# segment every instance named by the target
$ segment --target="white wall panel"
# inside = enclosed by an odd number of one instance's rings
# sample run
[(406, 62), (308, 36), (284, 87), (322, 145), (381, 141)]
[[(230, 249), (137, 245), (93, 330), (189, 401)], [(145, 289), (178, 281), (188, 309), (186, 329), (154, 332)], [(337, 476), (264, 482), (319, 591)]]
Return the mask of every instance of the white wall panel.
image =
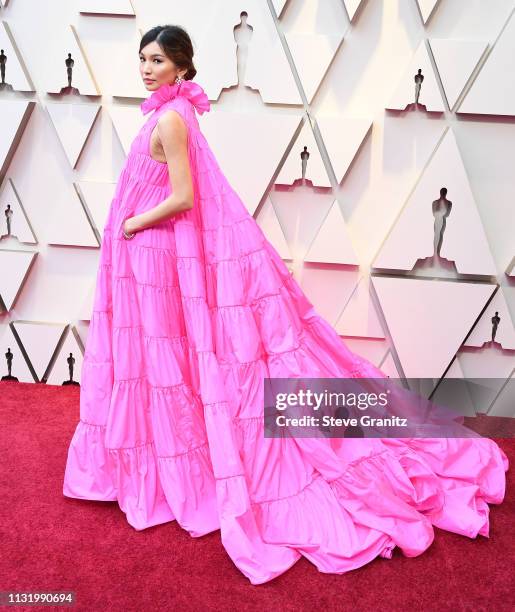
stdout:
[(79, 12), (84, 13), (110, 15), (114, 15), (135, 16), (134, 10), (130, 0), (79, 0)]
[(302, 159), (301, 155), (306, 151), (309, 155), (306, 161), (305, 179), (310, 181), (314, 186), (323, 187), (332, 187), (312, 129), (310, 121), (305, 120), (299, 134), (295, 140), (289, 153), (286, 159), (282, 165), (278, 176), (275, 182), (276, 184), (293, 185), (295, 181), (302, 180)]
[(57, 34), (49, 38), (45, 47), (45, 54), (46, 60), (42, 68), (41, 78), (44, 84), (45, 92), (59, 94), (62, 90), (68, 88), (67, 60), (73, 61), (71, 73), (71, 88), (78, 90), (79, 95), (99, 95), (100, 91), (95, 79), (88, 59), (75, 27), (71, 25), (64, 25)]
[[(0, 221), (1, 226), (0, 233), (0, 240), (8, 238), (8, 230), (10, 230), (10, 236), (17, 239), (20, 244), (36, 244), (37, 240), (30, 223), (30, 220), (25, 210), (11, 178), (5, 180), (0, 188), (0, 208), (4, 213), (3, 217)], [(9, 228), (6, 214), (9, 209), (11, 211)]]
[(364, 2), (364, 0), (344, 0), (344, 2), (348, 15), (349, 19), (352, 21), (356, 15), (361, 6)]
[[(489, 347), (478, 350), (467, 348), (461, 350), (458, 354), (460, 365), (471, 389), (470, 396), (476, 413), (487, 413), (491, 414), (491, 410), (507, 381), (513, 373), (515, 365), (515, 358), (513, 354), (507, 354), (494, 348)], [(512, 396), (511, 417), (515, 417), (515, 407)]]
[(370, 293), (370, 277), (362, 276), (358, 284), (349, 299), (335, 325), (335, 328), (341, 336), (360, 336), (366, 338), (384, 339), (385, 335), (378, 317), (378, 313), (372, 303)]
[(256, 219), (257, 222), (265, 234), (267, 238), (278, 252), (281, 257), (286, 260), (291, 260), (292, 256), (282, 228), (276, 214), (270, 197), (267, 198)]
[(515, 12), (514, 12), (501, 35), (491, 50), (477, 78), (463, 102), (458, 109), (460, 113), (466, 113), (500, 115), (515, 115), (515, 80), (513, 76), (515, 69)]
[[(386, 322), (406, 377), (411, 378), (440, 378), (445, 372), (495, 287), (488, 284), (451, 282), (374, 276), (372, 282), (377, 293)], [(467, 303), (467, 310), (463, 309), (463, 303)]]
[(375, 267), (382, 269), (412, 270), (417, 261), (433, 257), (435, 250), (435, 217), (432, 204), (440, 198), (440, 188), (448, 189), (446, 198), (453, 203), (442, 233), (441, 258), (456, 266), (457, 272), (464, 274), (495, 275), (496, 271), (494, 262), (453, 132), (448, 130), (403, 210), (374, 263)]
[(18, 320), (13, 323), (14, 328), (20, 339), (21, 343), (29, 357), (30, 364), (36, 374), (38, 381), (42, 381), (44, 375), (50, 363), (53, 354), (57, 347), (60, 340), (64, 333), (66, 328), (65, 324)]
[(421, 16), (424, 24), (429, 20), (436, 8), (440, 0), (415, 0), (417, 1)]
[(0, 281), (0, 294), (3, 304), (2, 309), (10, 310), (13, 306), (17, 297), (23, 289), (23, 284), (27, 281), (30, 270), (37, 256), (37, 252), (17, 250), (12, 250), (4, 248), (0, 250), (0, 268), (3, 272)]
[(69, 329), (59, 347), (49, 374), (46, 379), (48, 384), (57, 385), (61, 385), (70, 381), (70, 365), (71, 369), (72, 381), (76, 383), (81, 383), (81, 372), (83, 360), (83, 347), (80, 338), (75, 330)]
[(501, 345), (503, 349), (509, 349), (515, 351), (515, 330), (503, 289), (499, 289), (496, 293), (465, 343), (465, 346), (471, 346), (480, 348), (492, 341), (492, 337), (493, 325), (492, 318), (497, 316), (500, 320), (498, 322), (494, 340)]
[(415, 76), (420, 68), (423, 79), (421, 86), (418, 104), (429, 112), (443, 112), (445, 109), (440, 92), (438, 84), (428, 52), (424, 41), (421, 41), (414, 54), (404, 71), (392, 96), (386, 106), (387, 109), (394, 110), (404, 110), (410, 105), (415, 104)]
[(514, 390), (515, 380), (515, 368), (510, 377), (494, 398), (486, 413), (491, 416), (496, 416), (513, 418), (515, 415)]
[(487, 49), (487, 43), (484, 41), (477, 41), (471, 40), (467, 41), (451, 39), (430, 39), (429, 43), (436, 63), (438, 72), (440, 76), (449, 108), (453, 109), (467, 82)]
[(0, 49), (2, 49), (5, 56), (5, 83), (14, 90), (19, 91), (31, 92), (35, 91), (35, 87), (33, 83), (20, 51), (17, 46), (15, 39), (8, 22), (0, 21)]
[[(198, 81), (212, 100), (212, 111), (198, 120), (227, 178), (318, 309), (352, 348), (395, 376), (417, 374), (437, 380), (451, 363), (447, 376), (498, 376), (500, 380), (473, 409), (506, 414), (502, 383), (513, 375), (513, 321), (515, 316), (514, 257), (515, 130), (514, 9), (513, 1), (453, 0), (362, 0), (191, 0), (179, 4), (156, 0), (83, 0), (67, 3), (15, 0), (1, 11), (0, 42), (8, 57), (6, 79), (14, 88), (0, 87), (0, 260), (9, 273), (0, 280), (0, 296), (8, 305), (0, 329), (0, 355), (12, 348), (19, 380), (34, 380), (8, 324), (23, 321), (23, 345), (39, 377), (43, 375), (55, 348), (59, 351), (48, 383), (60, 385), (67, 376), (67, 355), (75, 354), (77, 381), (93, 298), (102, 229), (119, 173), (132, 140), (145, 120), (138, 106), (148, 94), (139, 77), (138, 47), (142, 33), (159, 22), (184, 25), (193, 39)], [(448, 219), (441, 255), (455, 262), (449, 268), (430, 267), (425, 259), (432, 246), (432, 203), (445, 185), (454, 208)], [(425, 74), (420, 100), (429, 110), (403, 111), (414, 99), (414, 74), (420, 66)], [(64, 61), (69, 51), (75, 59), (73, 84), (81, 95), (60, 95), (67, 82)], [(502, 316), (494, 346), (490, 345), (492, 307)], [(12, 203), (13, 235), (5, 236), (5, 208)], [(300, 153), (305, 143), (310, 153), (303, 185)], [(64, 327), (70, 326), (62, 346), (57, 342)], [(481, 315), (496, 287), (497, 293)]]
[(359, 262), (352, 246), (346, 227), (345, 221), (339, 205), (337, 201), (335, 201), (324, 220), (308, 250), (303, 261), (317, 263), (329, 263), (349, 265), (359, 265)]
[(66, 103), (47, 103), (47, 111), (68, 159), (72, 167), (76, 166), (79, 157), (85, 145), (88, 136), (97, 117), (101, 106), (93, 105)]
[(9, 351), (12, 355), (11, 376), (21, 382), (35, 382), (34, 377), (25, 359), (22, 351), (12, 330), (11, 325), (5, 324), (0, 324), (0, 343), (1, 351), (0, 356), (1, 360), (0, 371), (0, 379), (8, 374), (7, 360), (5, 356)]

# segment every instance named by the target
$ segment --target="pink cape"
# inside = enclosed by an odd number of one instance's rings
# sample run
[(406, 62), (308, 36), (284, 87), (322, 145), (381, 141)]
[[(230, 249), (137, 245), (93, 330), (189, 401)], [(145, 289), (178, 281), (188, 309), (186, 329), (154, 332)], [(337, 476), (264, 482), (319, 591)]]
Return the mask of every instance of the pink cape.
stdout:
[[(396, 545), (405, 556), (418, 556), (432, 544), (435, 526), (473, 538), (489, 535), (489, 505), (503, 502), (508, 458), (495, 442), (486, 438), (325, 439), (265, 438), (263, 434), (263, 377), (385, 377), (372, 363), (350, 351), (332, 327), (315, 310), (222, 172), (194, 114), (209, 111), (209, 100), (200, 85), (187, 80), (180, 85), (164, 85), (142, 104), (142, 112), (154, 111), (136, 137), (120, 175), (103, 234), (94, 302), (81, 377), (80, 417), (69, 448), (63, 487), (64, 496), (92, 500), (117, 500), (130, 525), (138, 531), (174, 519), (195, 538), (220, 528), (222, 543), (236, 566), (254, 585), (268, 581), (289, 569), (303, 554), (323, 573), (345, 573), (378, 557), (390, 558)], [(167, 165), (150, 157), (149, 137), (159, 117), (172, 109), (182, 117), (188, 129), (188, 151), (195, 191), (194, 208), (136, 234), (132, 241), (121, 238), (123, 220), (158, 205), (172, 192)]]

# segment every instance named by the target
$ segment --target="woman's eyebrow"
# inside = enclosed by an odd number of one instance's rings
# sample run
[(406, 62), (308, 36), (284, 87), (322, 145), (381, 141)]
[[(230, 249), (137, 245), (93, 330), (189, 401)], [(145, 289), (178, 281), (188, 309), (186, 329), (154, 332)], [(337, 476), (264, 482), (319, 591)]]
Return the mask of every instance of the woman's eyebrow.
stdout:
[[(151, 57), (155, 57), (157, 56), (162, 57), (162, 54), (153, 54), (149, 56)], [(141, 53), (139, 54), (144, 56), (144, 54), (140, 52)]]

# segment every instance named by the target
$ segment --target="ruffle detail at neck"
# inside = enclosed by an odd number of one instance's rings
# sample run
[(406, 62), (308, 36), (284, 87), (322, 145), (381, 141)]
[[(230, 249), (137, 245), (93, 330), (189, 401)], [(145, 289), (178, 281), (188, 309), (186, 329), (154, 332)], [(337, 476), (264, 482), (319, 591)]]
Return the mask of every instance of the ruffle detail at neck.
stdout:
[(140, 106), (142, 113), (146, 114), (152, 110), (161, 107), (164, 103), (173, 99), (177, 96), (183, 96), (190, 100), (198, 113), (201, 114), (210, 110), (210, 103), (207, 95), (201, 86), (197, 83), (191, 80), (183, 80), (181, 83), (163, 84), (146, 99)]

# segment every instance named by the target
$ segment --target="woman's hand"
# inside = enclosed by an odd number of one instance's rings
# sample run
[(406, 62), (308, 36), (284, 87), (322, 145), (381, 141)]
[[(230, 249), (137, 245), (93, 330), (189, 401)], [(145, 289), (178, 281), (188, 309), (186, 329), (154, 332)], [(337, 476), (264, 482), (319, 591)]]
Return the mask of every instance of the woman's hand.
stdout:
[(125, 233), (129, 234), (129, 235), (134, 233), (137, 231), (134, 225), (133, 217), (128, 217), (130, 218), (125, 219), (122, 229)]

